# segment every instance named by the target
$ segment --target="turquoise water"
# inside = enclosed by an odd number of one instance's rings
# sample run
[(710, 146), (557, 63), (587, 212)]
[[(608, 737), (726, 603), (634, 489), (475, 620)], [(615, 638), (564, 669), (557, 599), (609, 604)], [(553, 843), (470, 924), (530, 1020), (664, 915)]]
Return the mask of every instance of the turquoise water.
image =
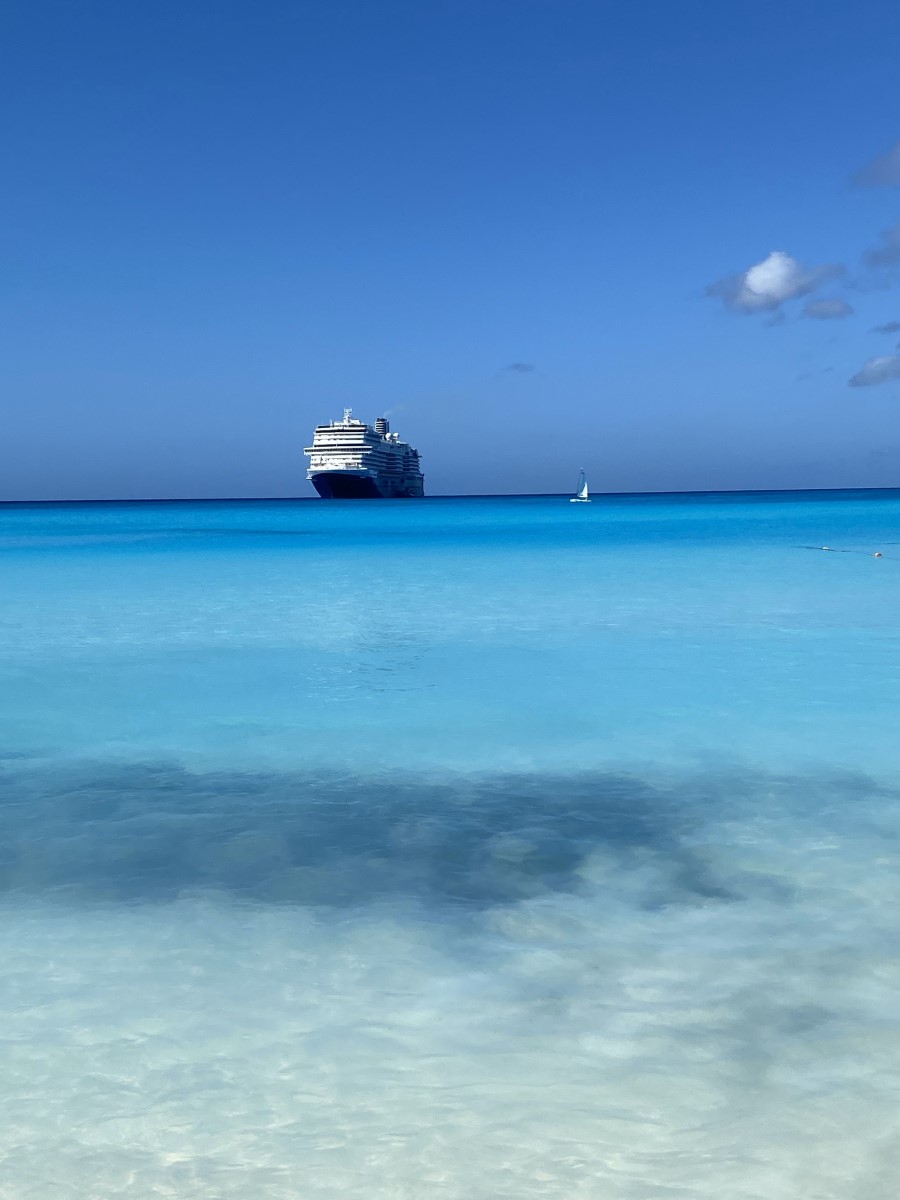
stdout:
[(413, 503), (248, 502), (0, 506), (0, 888), (3, 971), (0, 1002), (8, 1068), (0, 1108), (0, 1192), (6, 1197), (410, 1198), (831, 1198), (893, 1198), (900, 1090), (898, 800), (900, 792), (900, 491), (600, 498), (587, 507), (552, 498), (431, 500)]

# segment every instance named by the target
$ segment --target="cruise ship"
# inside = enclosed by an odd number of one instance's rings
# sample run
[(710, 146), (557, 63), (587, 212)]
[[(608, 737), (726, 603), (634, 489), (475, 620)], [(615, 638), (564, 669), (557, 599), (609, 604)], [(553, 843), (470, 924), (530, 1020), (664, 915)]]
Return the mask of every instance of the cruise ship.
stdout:
[(344, 409), (343, 419), (316, 427), (312, 445), (305, 448), (304, 453), (311, 458), (307, 476), (321, 497), (341, 499), (390, 498), (423, 497), (424, 483), (418, 452), (391, 432), (387, 418), (378, 418), (373, 426), (352, 417), (352, 409)]

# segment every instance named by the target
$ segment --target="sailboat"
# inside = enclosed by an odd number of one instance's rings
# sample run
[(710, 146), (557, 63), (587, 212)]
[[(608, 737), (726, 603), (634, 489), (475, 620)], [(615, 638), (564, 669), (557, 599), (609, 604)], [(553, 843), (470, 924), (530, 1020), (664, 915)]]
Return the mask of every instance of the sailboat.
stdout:
[(588, 487), (583, 467), (579, 473), (578, 481), (575, 494), (569, 501), (573, 503), (580, 502), (586, 503), (590, 502)]

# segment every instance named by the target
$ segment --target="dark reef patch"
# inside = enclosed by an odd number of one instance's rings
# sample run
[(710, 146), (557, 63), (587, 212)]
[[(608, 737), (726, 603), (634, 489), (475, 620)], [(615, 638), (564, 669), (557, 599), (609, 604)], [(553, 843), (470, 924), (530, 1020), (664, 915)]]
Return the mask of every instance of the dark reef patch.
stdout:
[[(708, 823), (754, 803), (808, 807), (812, 796), (819, 813), (838, 812), (878, 790), (863, 776), (787, 779), (706, 776), (666, 787), (616, 773), (532, 774), (423, 779), (405, 775), (365, 778), (296, 772), (191, 772), (165, 764), (34, 766), (10, 757), (0, 761), (0, 891), (86, 900), (165, 901), (188, 891), (213, 890), (271, 902), (348, 906), (401, 896), (436, 903), (484, 907), (582, 887), (581, 867), (600, 848), (625, 870), (641, 870), (652, 864), (660, 883), (644, 892), (645, 906), (731, 900), (742, 896), (742, 880), (722, 875), (709, 846)], [(785, 883), (755, 878), (755, 886), (777, 899)]]

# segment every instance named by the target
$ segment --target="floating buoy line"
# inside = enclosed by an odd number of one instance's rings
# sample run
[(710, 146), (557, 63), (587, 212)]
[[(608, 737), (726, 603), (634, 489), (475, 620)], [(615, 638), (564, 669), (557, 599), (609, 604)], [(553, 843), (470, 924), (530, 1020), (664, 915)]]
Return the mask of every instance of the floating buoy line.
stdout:
[[(871, 552), (871, 551), (852, 548), (838, 548), (825, 545), (819, 546), (805, 545), (798, 548), (819, 551), (847, 554), (858, 554), (879, 559), (888, 558), (894, 559), (897, 556), (885, 555), (880, 551)], [(890, 545), (899, 543), (885, 543)]]

